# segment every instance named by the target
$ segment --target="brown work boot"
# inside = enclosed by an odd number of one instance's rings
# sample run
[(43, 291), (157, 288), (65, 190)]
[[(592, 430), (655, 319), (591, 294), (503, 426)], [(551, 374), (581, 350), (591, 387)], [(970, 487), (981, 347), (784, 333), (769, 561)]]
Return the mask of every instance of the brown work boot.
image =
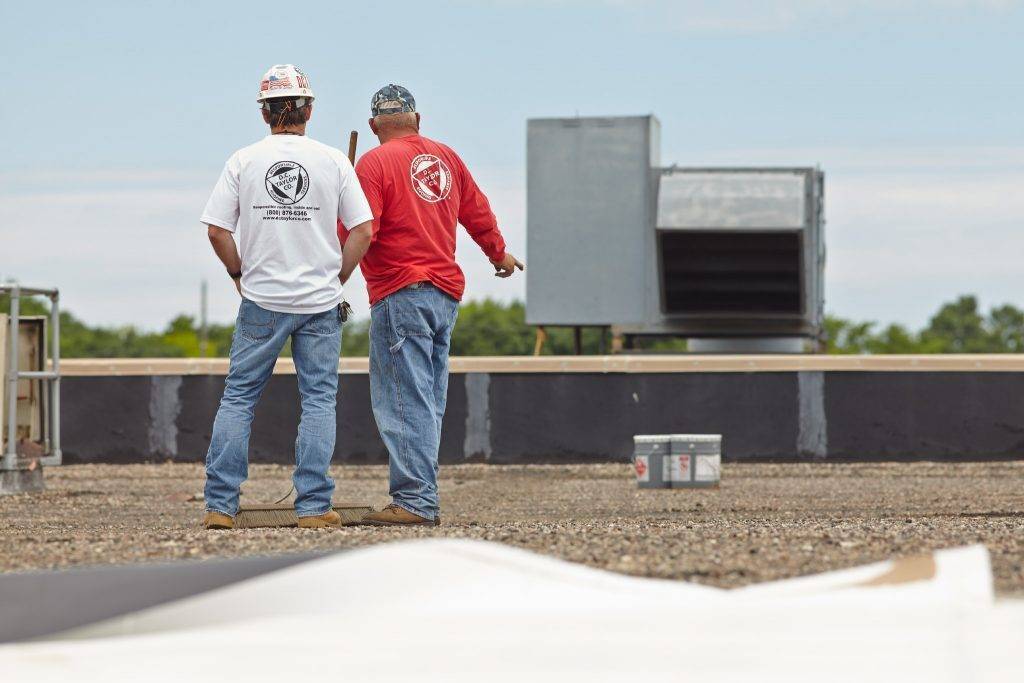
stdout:
[(393, 503), (378, 512), (366, 513), (362, 518), (362, 524), (381, 526), (399, 526), (422, 525), (439, 526), (440, 518), (431, 520), (412, 513)]
[(222, 530), (234, 528), (234, 520), (231, 516), (215, 511), (207, 511), (203, 519), (203, 526), (207, 529)]
[(340, 515), (332, 509), (320, 515), (314, 516), (298, 517), (298, 526), (301, 528), (316, 528), (337, 527), (341, 526), (342, 519)]

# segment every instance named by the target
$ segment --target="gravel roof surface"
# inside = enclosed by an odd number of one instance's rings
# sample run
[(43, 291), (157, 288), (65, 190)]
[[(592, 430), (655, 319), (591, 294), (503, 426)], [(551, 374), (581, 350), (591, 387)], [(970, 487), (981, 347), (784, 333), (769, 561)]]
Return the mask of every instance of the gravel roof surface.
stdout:
[[(729, 587), (840, 568), (947, 547), (983, 542), (991, 550), (998, 591), (1024, 597), (1024, 462), (989, 463), (769, 464), (725, 464), (721, 488), (709, 490), (637, 490), (629, 464), (507, 466), (472, 464), (441, 467), (442, 526), (435, 528), (348, 527), (336, 530), (258, 529), (210, 532), (201, 529), (203, 470), (200, 464), (78, 465), (46, 470), (47, 492), (0, 497), (0, 571), (131, 562), (333, 550), (401, 539), (443, 536), (497, 541), (597, 567), (637, 575), (681, 579)], [(388, 503), (385, 466), (345, 466), (332, 469), (338, 483), (336, 503), (382, 506)], [(282, 466), (252, 465), (242, 501), (271, 502), (288, 491), (290, 470)]]

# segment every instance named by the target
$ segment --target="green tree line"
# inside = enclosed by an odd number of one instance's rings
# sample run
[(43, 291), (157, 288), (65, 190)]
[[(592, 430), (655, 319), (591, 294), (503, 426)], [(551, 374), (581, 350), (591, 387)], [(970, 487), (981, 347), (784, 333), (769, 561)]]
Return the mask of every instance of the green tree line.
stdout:
[(942, 305), (922, 330), (912, 331), (901, 325), (891, 324), (880, 329), (876, 323), (853, 321), (831, 316), (826, 318), (827, 352), (839, 354), (920, 354), (943, 353), (1024, 353), (1024, 312), (1009, 304), (993, 307), (986, 314), (981, 311), (976, 297), (967, 295)]
[[(846, 354), (970, 353), (1024, 353), (1024, 311), (1007, 304), (982, 312), (975, 296), (961, 296), (957, 300), (943, 304), (922, 330), (914, 331), (897, 324), (881, 327), (875, 322), (855, 321), (829, 315), (825, 321), (827, 353)], [(200, 357), (200, 333), (196, 319), (187, 315), (176, 316), (163, 331), (149, 332), (132, 327), (92, 327), (66, 311), (61, 313), (61, 354), (65, 357)], [(525, 323), (525, 305), (521, 302), (503, 303), (484, 300), (463, 303), (452, 339), (452, 354), (464, 356), (497, 355), (527, 355), (533, 352), (536, 329)], [(343, 333), (343, 355), (364, 357), (368, 351), (368, 320), (358, 320), (345, 325)], [(213, 324), (208, 326), (206, 357), (228, 356), (234, 325)], [(549, 328), (544, 355), (573, 354), (573, 332), (566, 328)], [(595, 354), (608, 349), (609, 340), (597, 328), (585, 328), (582, 333), (582, 351), (587, 354)], [(670, 339), (642, 339), (638, 342), (644, 350), (661, 351), (685, 350), (685, 341)], [(22, 315), (46, 315), (47, 305), (36, 299), (22, 299), (21, 306)], [(9, 312), (9, 298), (4, 294), (0, 299), (0, 312)]]

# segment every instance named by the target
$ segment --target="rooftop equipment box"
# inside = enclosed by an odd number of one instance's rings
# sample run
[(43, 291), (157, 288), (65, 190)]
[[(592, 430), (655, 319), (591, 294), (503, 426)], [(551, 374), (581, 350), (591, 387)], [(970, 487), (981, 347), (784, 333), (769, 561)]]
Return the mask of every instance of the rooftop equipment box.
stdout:
[(527, 168), (527, 231), (529, 266), (527, 270), (527, 323), (538, 325), (615, 325), (625, 333), (677, 335), (696, 338), (818, 338), (822, 330), (824, 245), (822, 230), (823, 173), (813, 168), (661, 168), (659, 158), (659, 123), (653, 116), (610, 118), (538, 119), (528, 121)]

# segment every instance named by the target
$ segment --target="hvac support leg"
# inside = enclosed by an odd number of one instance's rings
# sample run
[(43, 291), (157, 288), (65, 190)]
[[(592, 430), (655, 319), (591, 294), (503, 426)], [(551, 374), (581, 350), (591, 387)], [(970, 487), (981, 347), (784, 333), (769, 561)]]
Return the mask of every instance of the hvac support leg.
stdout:
[(611, 341), (611, 351), (614, 355), (622, 352), (624, 347), (624, 336), (618, 327), (613, 326), (610, 327)]
[(535, 356), (540, 356), (544, 345), (547, 340), (548, 336), (544, 327), (542, 326), (537, 326), (536, 333), (535, 344), (533, 354)]

